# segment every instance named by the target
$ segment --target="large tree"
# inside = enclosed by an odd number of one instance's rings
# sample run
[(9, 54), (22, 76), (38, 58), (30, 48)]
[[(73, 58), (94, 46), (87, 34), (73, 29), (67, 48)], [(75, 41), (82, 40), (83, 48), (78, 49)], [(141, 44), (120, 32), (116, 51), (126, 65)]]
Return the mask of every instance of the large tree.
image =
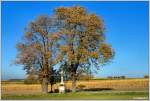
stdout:
[(23, 65), (24, 69), (26, 70), (27, 74), (29, 74), (34, 70), (38, 76), (41, 83), (42, 91), (42, 92), (47, 93), (48, 91), (48, 84), (50, 75), (53, 75), (53, 67), (57, 62), (57, 41), (59, 37), (58, 36), (56, 23), (54, 17), (45, 16), (41, 16), (36, 19), (36, 20), (31, 22), (26, 29), (24, 35), (22, 42), (18, 43), (17, 45), (18, 53), (16, 61), (16, 64), (20, 64)]
[(60, 45), (60, 52), (62, 56), (61, 62), (62, 64), (67, 63), (66, 67), (69, 71), (72, 81), (72, 91), (74, 92), (76, 91), (76, 87), (77, 73), (82, 69), (88, 67), (92, 65), (98, 68), (98, 67), (102, 65), (110, 62), (114, 55), (114, 52), (110, 45), (108, 45), (105, 41), (104, 31), (104, 27), (103, 20), (95, 14), (91, 14), (87, 13), (86, 9), (82, 7), (78, 6), (73, 6), (75, 7), (70, 7), (66, 8), (62, 7), (55, 9), (55, 14), (59, 23), (59, 28), (60, 26), (59, 32), (61, 35), (60, 41), (61, 39), (62, 41), (62, 43)]

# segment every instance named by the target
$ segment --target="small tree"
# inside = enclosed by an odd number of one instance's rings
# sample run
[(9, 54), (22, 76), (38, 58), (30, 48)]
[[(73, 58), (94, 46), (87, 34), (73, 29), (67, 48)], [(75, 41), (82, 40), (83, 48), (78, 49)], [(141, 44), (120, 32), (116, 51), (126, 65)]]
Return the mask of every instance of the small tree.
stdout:
[(59, 33), (61, 34), (61, 38), (62, 42), (60, 45), (60, 50), (62, 57), (61, 64), (67, 63), (67, 65), (66, 67), (69, 71), (72, 81), (72, 91), (75, 92), (76, 90), (76, 88), (77, 72), (81, 70), (80, 69), (88, 67), (92, 65), (96, 66), (94, 67), (99, 67), (100, 65), (108, 63), (112, 58), (114, 55), (113, 49), (112, 49), (110, 45), (106, 44), (104, 34), (104, 28), (102, 19), (100, 18), (95, 14), (88, 14), (85, 8), (78, 6), (73, 6), (75, 7), (70, 7), (66, 8), (62, 7), (56, 9), (55, 12), (57, 18), (59, 23), (60, 29)]

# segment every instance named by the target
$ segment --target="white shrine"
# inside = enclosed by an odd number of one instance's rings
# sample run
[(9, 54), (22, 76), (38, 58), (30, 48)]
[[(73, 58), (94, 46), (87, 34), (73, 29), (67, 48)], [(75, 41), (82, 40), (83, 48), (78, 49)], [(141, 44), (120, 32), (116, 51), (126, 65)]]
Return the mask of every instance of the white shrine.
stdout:
[(59, 86), (59, 93), (64, 93), (65, 92), (65, 88), (63, 78), (63, 73), (64, 75), (63, 71), (60, 72), (61, 76), (61, 82)]

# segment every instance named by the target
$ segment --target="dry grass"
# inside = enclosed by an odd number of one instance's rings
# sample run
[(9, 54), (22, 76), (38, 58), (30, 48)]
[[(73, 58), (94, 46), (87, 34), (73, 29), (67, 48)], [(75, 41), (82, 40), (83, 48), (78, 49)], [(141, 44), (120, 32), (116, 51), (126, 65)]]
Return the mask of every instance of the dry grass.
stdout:
[[(116, 90), (123, 91), (121, 90), (126, 91), (143, 91), (148, 90), (149, 85), (148, 82), (149, 82), (148, 79), (126, 79), (124, 80), (99, 80), (83, 81), (79, 81), (77, 82), (77, 86), (80, 85), (85, 85), (85, 89), (96, 88), (110, 88)], [(11, 93), (15, 94), (19, 93), (24, 94), (29, 93), (27, 94), (32, 93), (39, 93), (41, 92), (41, 88), (40, 84), (27, 85), (23, 84), (2, 84), (1, 86), (1, 90), (2, 94), (13, 94)], [(65, 85), (67, 89), (71, 89), (71, 82), (69, 81), (65, 83), (67, 85)], [(55, 84), (54, 87), (54, 89), (57, 89), (58, 88), (58, 84)], [(50, 89), (50, 84), (49, 86), (49, 91)]]

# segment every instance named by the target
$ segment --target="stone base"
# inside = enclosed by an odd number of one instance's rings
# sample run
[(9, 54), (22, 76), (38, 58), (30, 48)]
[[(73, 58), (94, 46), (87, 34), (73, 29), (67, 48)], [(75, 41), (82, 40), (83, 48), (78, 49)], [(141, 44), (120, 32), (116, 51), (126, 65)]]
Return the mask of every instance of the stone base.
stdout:
[(59, 86), (59, 93), (65, 93), (65, 86)]

